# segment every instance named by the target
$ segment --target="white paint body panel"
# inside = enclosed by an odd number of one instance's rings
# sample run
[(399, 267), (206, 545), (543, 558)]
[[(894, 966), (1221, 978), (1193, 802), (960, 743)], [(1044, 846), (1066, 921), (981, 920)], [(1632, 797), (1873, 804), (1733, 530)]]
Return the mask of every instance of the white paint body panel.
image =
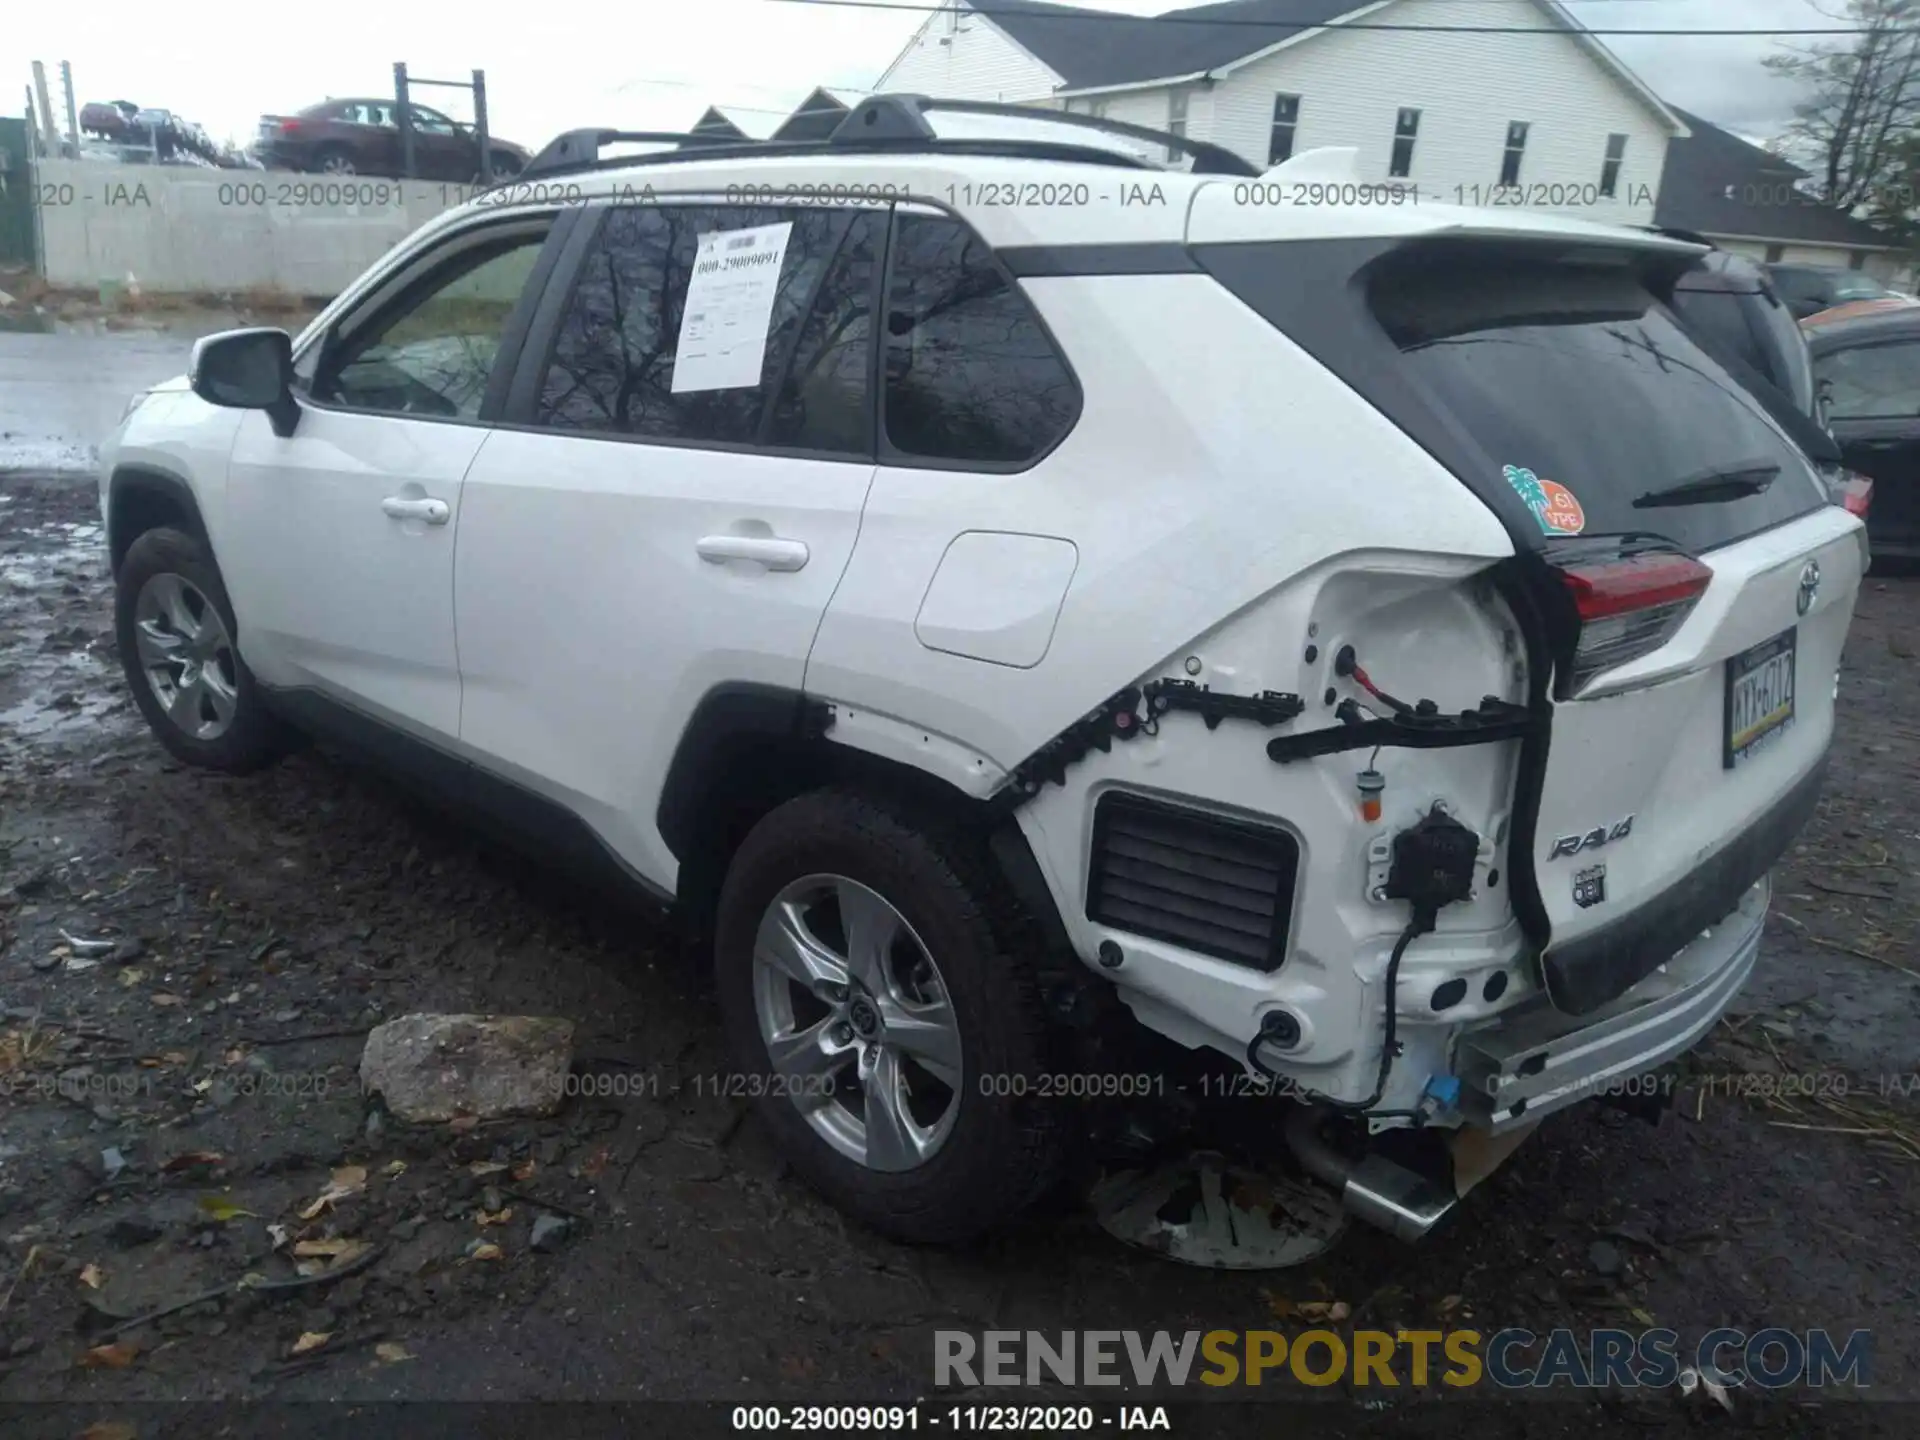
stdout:
[(1077, 565), (1078, 553), (1072, 542), (1060, 538), (999, 532), (969, 531), (953, 537), (929, 585), (914, 623), (915, 635), (927, 648), (1000, 665), (1029, 668), (1039, 663), (1050, 646), (1058, 614)]

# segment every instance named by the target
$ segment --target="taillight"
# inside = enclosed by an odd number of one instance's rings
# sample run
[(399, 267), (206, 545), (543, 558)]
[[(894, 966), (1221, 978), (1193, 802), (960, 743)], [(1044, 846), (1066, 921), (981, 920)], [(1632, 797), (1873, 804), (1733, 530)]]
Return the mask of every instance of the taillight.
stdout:
[(279, 132), (284, 135), (296, 133), (301, 127), (300, 122), (294, 119), (281, 120), (279, 127)]
[(1863, 518), (1867, 516), (1871, 503), (1874, 485), (1872, 480), (1855, 472), (1849, 472), (1841, 487), (1841, 502), (1848, 513)]
[(1596, 675), (1633, 661), (1666, 645), (1712, 581), (1711, 569), (1685, 555), (1658, 554), (1560, 566), (1560, 575), (1578, 614), (1580, 629), (1571, 664), (1570, 691), (1576, 691)]

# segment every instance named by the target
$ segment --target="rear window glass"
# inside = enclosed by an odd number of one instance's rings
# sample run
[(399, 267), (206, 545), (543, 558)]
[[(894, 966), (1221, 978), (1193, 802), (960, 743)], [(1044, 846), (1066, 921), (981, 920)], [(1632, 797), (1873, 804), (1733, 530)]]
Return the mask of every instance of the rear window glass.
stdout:
[[(1655, 533), (1695, 551), (1725, 544), (1816, 509), (1823, 499), (1805, 458), (1767, 419), (1758, 402), (1696, 343), (1632, 270), (1522, 261), (1509, 257), (1388, 267), (1375, 277), (1369, 303), (1412, 373), (1498, 465), (1502, 479), (1528, 502), (1546, 535)], [(1771, 471), (1773, 481), (1761, 492), (1685, 504), (1655, 504), (1660, 492), (1735, 475), (1750, 480)]]

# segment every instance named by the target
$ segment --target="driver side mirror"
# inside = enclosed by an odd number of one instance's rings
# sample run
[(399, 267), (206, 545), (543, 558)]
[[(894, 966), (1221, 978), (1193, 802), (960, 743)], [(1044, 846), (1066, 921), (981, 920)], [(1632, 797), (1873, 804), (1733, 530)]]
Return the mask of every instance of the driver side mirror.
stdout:
[(300, 412), (292, 393), (292, 340), (286, 331), (277, 328), (255, 327), (223, 332), (198, 340), (192, 349), (188, 374), (190, 389), (203, 400), (220, 407), (265, 410), (276, 435), (285, 438), (293, 433)]

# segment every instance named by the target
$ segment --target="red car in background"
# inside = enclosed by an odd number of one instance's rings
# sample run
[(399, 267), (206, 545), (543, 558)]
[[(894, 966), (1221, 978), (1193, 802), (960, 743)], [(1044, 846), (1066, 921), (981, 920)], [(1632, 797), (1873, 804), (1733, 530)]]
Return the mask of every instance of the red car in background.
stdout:
[[(254, 152), (266, 167), (337, 175), (402, 176), (403, 148), (396, 101), (390, 98), (344, 98), (312, 105), (289, 116), (262, 116)], [(459, 182), (508, 180), (519, 173), (531, 156), (527, 150), (509, 142), (490, 136), (484, 163), (475, 129), (418, 103), (409, 106), (413, 135), (414, 178)]]

